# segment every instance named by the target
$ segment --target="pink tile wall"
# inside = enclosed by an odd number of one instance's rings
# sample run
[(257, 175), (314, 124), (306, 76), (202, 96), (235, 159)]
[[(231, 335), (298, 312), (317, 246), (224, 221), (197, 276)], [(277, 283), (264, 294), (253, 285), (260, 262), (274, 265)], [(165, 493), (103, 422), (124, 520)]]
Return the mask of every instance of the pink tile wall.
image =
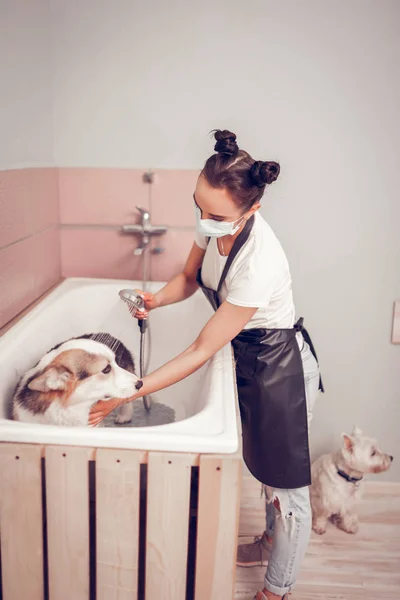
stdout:
[(142, 180), (143, 171), (124, 169), (78, 168), (61, 168), (59, 172), (60, 222), (64, 224), (120, 224), (134, 221), (136, 213), (135, 206), (139, 205), (145, 207), (149, 207), (149, 190)]
[(57, 225), (59, 220), (58, 201), (58, 180), (57, 169), (48, 168), (0, 171), (0, 247), (3, 247), (51, 226)]
[(194, 216), (192, 196), (198, 175), (198, 171), (157, 171), (154, 185), (143, 182), (143, 170), (116, 169), (72, 168), (53, 169), (49, 168), (0, 171), (0, 328), (55, 283), (63, 276), (142, 279), (142, 259), (132, 253), (139, 242), (138, 238), (120, 233), (121, 224), (137, 222), (138, 214), (135, 208), (138, 204), (150, 210), (152, 223), (168, 225), (167, 235), (152, 240), (151, 248), (162, 247), (163, 253), (151, 255), (150, 279), (167, 281), (182, 269), (194, 238)]
[(176, 170), (166, 171), (161, 170), (156, 172), (155, 182), (152, 187), (152, 208), (153, 216), (152, 221), (156, 224), (165, 224), (174, 227), (194, 227), (194, 207), (193, 194), (198, 176), (198, 171), (187, 170), (177, 171)]
[[(159, 242), (166, 249), (162, 254), (153, 254), (151, 260), (151, 279), (154, 281), (167, 281), (182, 270), (194, 240), (194, 231), (182, 230), (176, 229), (167, 232), (166, 236)], [(153, 247), (159, 243), (154, 240)]]
[(119, 228), (122, 224), (138, 222), (138, 214), (135, 208), (138, 204), (150, 210), (152, 224), (166, 224), (170, 229), (166, 235), (152, 240), (152, 247), (160, 246), (164, 249), (164, 253), (151, 255), (151, 279), (163, 281), (173, 276), (183, 267), (194, 238), (194, 215), (192, 195), (198, 175), (198, 171), (156, 171), (155, 183), (150, 185), (142, 181), (144, 170), (76, 168), (59, 169), (59, 180), (62, 272), (63, 276), (79, 276), (141, 279), (142, 268), (141, 259), (134, 256), (133, 251), (140, 239), (134, 236), (121, 234)]
[(0, 171), (0, 328), (61, 278), (59, 239), (58, 182), (57, 169), (46, 168)]
[(61, 245), (62, 267), (63, 277), (69, 277), (74, 276), (124, 279), (134, 278), (140, 274), (140, 259), (133, 254), (134, 240), (129, 236), (123, 236), (115, 229), (68, 228), (61, 228)]

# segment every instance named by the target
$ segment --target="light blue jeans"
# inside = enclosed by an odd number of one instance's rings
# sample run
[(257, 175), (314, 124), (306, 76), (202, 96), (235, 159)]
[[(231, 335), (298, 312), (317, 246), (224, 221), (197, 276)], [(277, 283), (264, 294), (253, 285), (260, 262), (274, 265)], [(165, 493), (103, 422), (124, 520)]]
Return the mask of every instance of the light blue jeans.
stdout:
[[(266, 505), (267, 535), (273, 537), (272, 549), (268, 564), (264, 585), (266, 589), (282, 597), (292, 589), (308, 546), (311, 530), (311, 508), (308, 487), (293, 489), (282, 489), (265, 487), (267, 501)], [(319, 367), (307, 343), (303, 340), (301, 352), (305, 381), (305, 386), (309, 427), (312, 417), (312, 411), (319, 391)]]

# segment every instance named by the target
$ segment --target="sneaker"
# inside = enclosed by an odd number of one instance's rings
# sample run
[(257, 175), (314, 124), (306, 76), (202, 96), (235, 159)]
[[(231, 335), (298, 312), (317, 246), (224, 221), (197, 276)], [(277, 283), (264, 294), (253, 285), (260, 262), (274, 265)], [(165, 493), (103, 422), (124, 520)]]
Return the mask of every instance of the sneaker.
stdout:
[(254, 538), (254, 542), (250, 544), (243, 544), (238, 546), (237, 555), (237, 566), (244, 567), (267, 566), (272, 546), (267, 537), (266, 532), (261, 535)]

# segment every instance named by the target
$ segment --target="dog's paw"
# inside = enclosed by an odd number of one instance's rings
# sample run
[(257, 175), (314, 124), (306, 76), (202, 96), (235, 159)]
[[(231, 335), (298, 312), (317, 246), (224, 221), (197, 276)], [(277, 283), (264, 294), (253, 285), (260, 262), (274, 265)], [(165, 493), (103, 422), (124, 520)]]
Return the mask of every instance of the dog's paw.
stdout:
[(314, 525), (312, 528), (315, 533), (319, 535), (322, 535), (326, 533), (326, 527), (322, 526)]
[(322, 535), (326, 533), (327, 521), (328, 520), (324, 517), (318, 517), (313, 520), (312, 528), (314, 532), (318, 534), (318, 535)]
[(354, 522), (342, 529), (346, 532), (350, 534), (354, 534), (358, 533), (359, 529), (359, 526), (357, 522)]
[(117, 424), (123, 424), (127, 423), (131, 421), (131, 418), (127, 417), (126, 417), (123, 415), (117, 415), (114, 420), (114, 423)]
[(354, 534), (358, 533), (359, 529), (359, 525), (358, 520), (356, 517), (344, 517), (346, 518), (338, 519), (337, 524), (338, 528), (345, 532), (349, 534)]
[(124, 424), (129, 422), (132, 420), (133, 412), (133, 408), (130, 402), (129, 404), (125, 404), (121, 406), (114, 420), (115, 425), (116, 424)]
[(341, 523), (337, 526), (343, 531), (349, 534), (355, 534), (358, 532), (359, 528), (357, 525), (345, 526), (344, 527)]

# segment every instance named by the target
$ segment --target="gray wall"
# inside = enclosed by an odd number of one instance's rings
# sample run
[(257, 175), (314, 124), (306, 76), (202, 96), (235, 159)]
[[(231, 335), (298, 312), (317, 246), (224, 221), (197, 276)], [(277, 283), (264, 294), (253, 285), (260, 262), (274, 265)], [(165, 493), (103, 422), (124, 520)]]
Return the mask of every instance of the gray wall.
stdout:
[(49, 0), (0, 0), (0, 170), (50, 166), (54, 166), (53, 145), (53, 68), (52, 27)]

